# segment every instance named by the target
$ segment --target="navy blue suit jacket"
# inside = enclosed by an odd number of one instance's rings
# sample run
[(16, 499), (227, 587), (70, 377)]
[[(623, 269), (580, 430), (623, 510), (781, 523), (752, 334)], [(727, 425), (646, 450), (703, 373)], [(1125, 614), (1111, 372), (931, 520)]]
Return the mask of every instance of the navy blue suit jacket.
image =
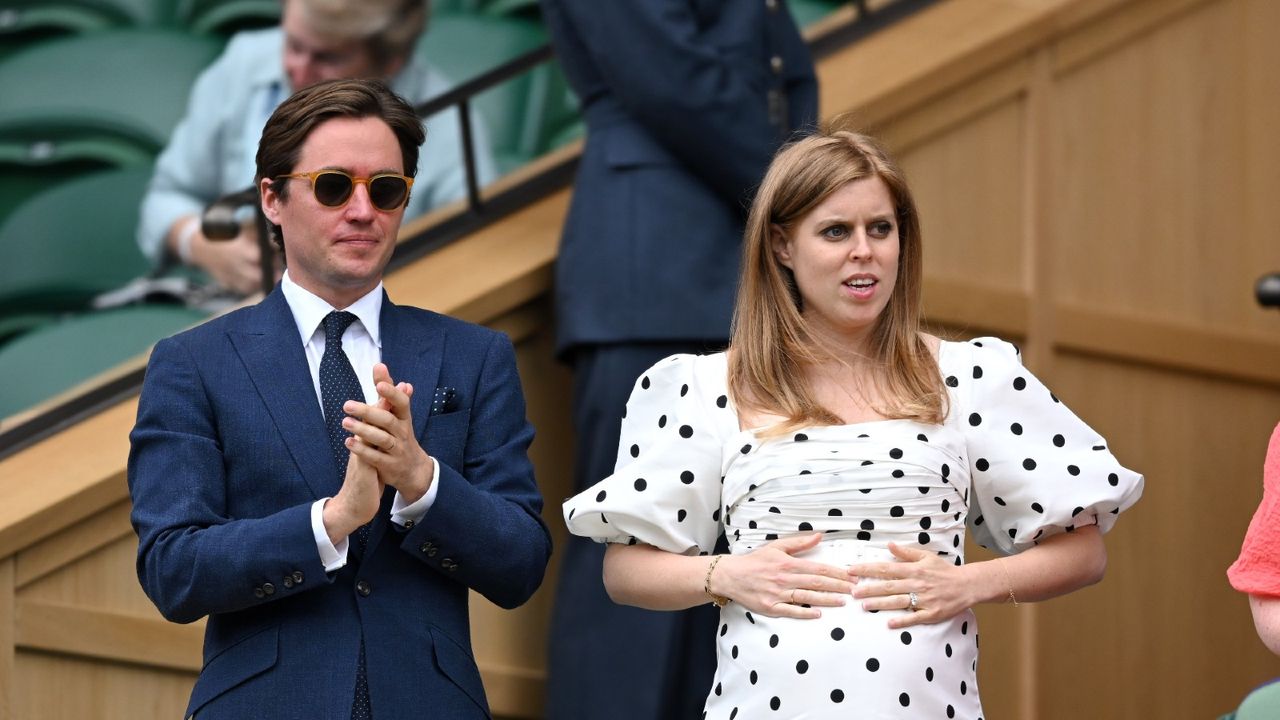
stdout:
[(558, 346), (562, 352), (576, 345), (637, 341), (727, 339), (738, 277), (742, 229), (750, 199), (780, 143), (817, 119), (817, 87), (811, 57), (783, 1), (770, 5), (764, 0), (542, 0), (543, 14), (565, 74), (582, 103), (588, 134), (556, 268)]
[[(430, 707), (434, 717), (487, 718), (487, 704), (470, 645), (467, 589), (474, 589), (503, 608), (525, 602), (541, 582), (550, 551), (550, 537), (540, 516), (541, 500), (526, 451), (532, 439), (510, 342), (501, 334), (427, 311), (383, 303), (381, 314), (382, 357), (394, 379), (413, 383), (412, 414), (417, 438), (441, 466), (436, 504), (415, 527), (405, 530), (390, 522), (391, 487), (373, 522), (366, 552), (332, 575), (320, 563), (310, 522), (313, 501), (337, 493), (341, 482), (303, 350), (288, 306), (278, 286), (264, 301), (158, 343), (150, 359), (131, 441), (128, 476), (139, 543), (137, 571), (144, 590), (167, 619), (184, 623), (208, 616), (203, 665), (187, 710), (204, 718), (347, 718), (350, 713), (361, 633), (365, 642), (371, 701), (376, 716)], [(431, 416), (434, 388), (456, 388), (456, 409)]]

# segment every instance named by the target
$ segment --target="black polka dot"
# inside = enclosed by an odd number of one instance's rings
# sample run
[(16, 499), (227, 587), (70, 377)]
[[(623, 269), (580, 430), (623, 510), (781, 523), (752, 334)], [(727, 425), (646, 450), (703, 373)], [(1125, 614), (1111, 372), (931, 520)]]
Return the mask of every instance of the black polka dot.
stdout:
[(1023, 433), (1023, 429), (1020, 423), (1011, 423), (1010, 430), (1014, 435), (1020, 435)]
[(634, 486), (637, 491), (644, 491), (647, 487), (647, 481), (643, 478), (639, 478), (634, 481)]
[(902, 517), (904, 514), (904, 509), (900, 506), (895, 505), (891, 507), (890, 511), (891, 517)]
[(693, 428), (688, 425), (682, 425), (679, 429), (679, 433), (681, 437), (686, 439), (690, 438), (693, 434)]
[(680, 391), (680, 396), (683, 397), (687, 395), (689, 388), (688, 384), (683, 384)]
[(810, 470), (805, 469), (800, 471), (799, 475), (802, 476), (811, 474)]
[(894, 459), (901, 459), (903, 456), (903, 451), (898, 448), (894, 448), (890, 450), (890, 457)]
[(796, 672), (799, 674), (804, 674), (809, 670), (809, 665), (807, 661), (802, 659), (797, 662), (796, 667)]
[(1010, 528), (1008, 531), (1009, 537), (1012, 539), (1016, 539), (1017, 529), (1015, 528)]
[(750, 611), (745, 611), (744, 614), (746, 618), (751, 624), (756, 624), (753, 616)]
[(664, 428), (666, 424), (667, 420), (667, 416), (662, 414), (658, 420), (658, 428)]
[(1061, 403), (1060, 399), (1056, 397), (1056, 395), (1051, 392), (1050, 395), (1051, 398), (1054, 403)]
[(865, 531), (861, 531), (856, 534), (856, 539), (866, 541), (871, 539), (871, 534)]
[(605, 490), (600, 490), (596, 496), (596, 502), (601, 502), (605, 499), (607, 494)]
[(1117, 486), (1119, 479), (1117, 473), (1112, 473), (1108, 475), (1108, 481), (1111, 486)]
[(749, 681), (751, 685), (757, 684), (758, 680), (758, 674), (756, 670), (752, 670), (749, 676)]
[(770, 708), (775, 711), (779, 710), (781, 704), (780, 697), (775, 696), (770, 699)]
[(694, 482), (695, 476), (690, 470), (686, 470), (681, 472), (680, 479), (683, 484), (690, 484)]
[(637, 444), (633, 444), (630, 448), (630, 453), (633, 458), (638, 457), (640, 450), (639, 446)]
[(1037, 513), (1043, 513), (1043, 506), (1038, 502), (1033, 502), (1031, 505), (1031, 509)]
[(919, 524), (921, 528), (926, 530), (931, 527), (931, 519), (928, 515), (920, 519)]
[(778, 537), (776, 533), (770, 533), (766, 534), (765, 539), (768, 541), (776, 540)]
[(864, 519), (861, 523), (861, 528), (865, 530), (870, 530), (874, 529), (874, 522), (869, 519)]
[(733, 645), (731, 649), (731, 656), (733, 659), (737, 659), (739, 654), (739, 649), (737, 645)]
[(729, 716), (729, 720), (735, 720), (736, 717), (738, 713), (738, 709), (739, 708), (735, 707), (733, 707)]
[(775, 506), (771, 506), (768, 510), (768, 512), (775, 514), (781, 514), (780, 509)]
[(748, 523), (749, 528), (752, 529), (756, 529), (757, 527), (757, 521), (751, 519)]
[(981, 415), (975, 412), (970, 414), (968, 420), (970, 425), (975, 427), (980, 425), (982, 421)]
[(1013, 388), (1019, 391), (1024, 390), (1026, 386), (1026, 379), (1022, 377), (1018, 377), (1013, 380)]
[(944, 649), (945, 655), (949, 658), (953, 656), (953, 651), (952, 647), (950, 643), (946, 643)]
[(1035, 469), (1037, 465), (1035, 460), (1031, 458), (1026, 458), (1023, 462), (1023, 466), (1025, 470), (1030, 471)]
[(972, 373), (974, 379), (978, 379), (982, 378), (983, 374), (983, 370), (980, 366), (974, 365)]
[(950, 500), (944, 498), (941, 503), (940, 509), (944, 512), (948, 512), (950, 505)]
[(647, 376), (643, 376), (641, 381), (641, 385), (642, 389), (649, 389), (651, 385), (649, 378)]
[(842, 640), (845, 636), (845, 632), (841, 627), (836, 627), (831, 630), (830, 635), (833, 640), (838, 641)]
[(1083, 512), (1084, 508), (1078, 506), (1073, 510), (1072, 515), (1073, 519), (1075, 517), (1082, 512)]
[(941, 472), (941, 476), (945, 479), (949, 478), (950, 472), (949, 464), (943, 463), (940, 470)]
[(1080, 468), (1075, 465), (1068, 465), (1067, 470), (1070, 475), (1074, 476), (1078, 476), (1080, 473)]
[(868, 671), (872, 672), (876, 672), (880, 667), (880, 663), (877, 658), (868, 658), (865, 665)]
[(910, 696), (904, 692), (899, 695), (899, 703), (904, 707), (908, 707), (910, 704)]
[(751, 451), (752, 447), (750, 444), (746, 444), (740, 449), (741, 454), (747, 454)]
[(844, 699), (845, 696), (843, 691), (840, 689), (833, 689), (830, 694), (831, 702), (837, 703), (841, 703)]
[(1063, 435), (1059, 434), (1055, 434), (1052, 439), (1054, 445), (1059, 448), (1064, 447), (1065, 443), (1065, 439)]
[(960, 693), (963, 695), (967, 694), (967, 683), (962, 680), (960, 684)]
[(928, 442), (928, 439), (926, 435), (922, 434), (918, 434), (917, 439), (922, 442)]
[(909, 631), (903, 631), (900, 636), (901, 642), (905, 645), (910, 645), (912, 641), (912, 637)]
[(806, 433), (797, 433), (793, 439), (797, 442), (803, 442), (809, 439)]
[(989, 462), (983, 458), (979, 458), (975, 463), (975, 467), (977, 470), (985, 472), (989, 467)]
[(835, 517), (839, 517), (843, 515), (842, 511), (837, 508), (833, 508), (828, 511), (828, 516)]
[(958, 386), (958, 379), (954, 376), (948, 376), (945, 380), (945, 384), (950, 387), (954, 388)]
[(810, 522), (803, 522), (798, 525), (798, 530), (803, 532), (804, 531), (811, 531), (813, 528)]
[(934, 672), (932, 667), (927, 667), (925, 673), (926, 680), (929, 682), (932, 682), (934, 678)]
[(905, 474), (903, 470), (899, 469), (894, 469), (891, 474), (895, 479), (901, 479)]
[(726, 395), (720, 395), (716, 400), (716, 404), (718, 407), (724, 409), (727, 405), (728, 399)]
[(769, 646), (772, 648), (776, 648), (779, 643), (779, 636), (776, 634), (772, 634), (769, 640)]
[(951, 705), (947, 705), (946, 712), (947, 718), (955, 718), (955, 708)]
[(1002, 506), (1006, 506), (1007, 504), (1003, 498), (999, 496), (994, 496), (993, 499), (996, 504)]
[(677, 515), (677, 521), (682, 522), (686, 519), (687, 515), (687, 511), (684, 509), (679, 509)]
[(930, 541), (930, 534), (922, 532), (918, 534), (918, 543), (921, 545), (927, 545)]

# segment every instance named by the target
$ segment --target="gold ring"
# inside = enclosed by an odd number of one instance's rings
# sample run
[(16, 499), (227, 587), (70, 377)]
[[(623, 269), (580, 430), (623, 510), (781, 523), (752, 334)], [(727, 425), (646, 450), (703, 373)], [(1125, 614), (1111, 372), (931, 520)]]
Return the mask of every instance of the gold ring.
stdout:
[(796, 593), (798, 589), (799, 588), (793, 588), (791, 592), (791, 596), (790, 603), (793, 604), (797, 604), (795, 598)]

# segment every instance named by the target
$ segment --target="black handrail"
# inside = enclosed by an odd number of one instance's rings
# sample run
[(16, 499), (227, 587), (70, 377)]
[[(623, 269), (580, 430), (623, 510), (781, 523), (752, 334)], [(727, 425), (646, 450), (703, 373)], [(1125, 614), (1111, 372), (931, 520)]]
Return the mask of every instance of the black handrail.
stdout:
[[(555, 50), (549, 45), (545, 45), (515, 58), (415, 107), (419, 115), (425, 117), (457, 104), (460, 110), (467, 181), (468, 208), (398, 242), (388, 268), (389, 272), (434, 251), (554, 192), (572, 184), (578, 160), (576, 156), (570, 157), (509, 188), (482, 201), (476, 177), (474, 141), (470, 128), (469, 104), (476, 95), (535, 66), (553, 59)], [(7, 457), (136, 393), (141, 387), (144, 371), (138, 368), (67, 399), (36, 416), (0, 433), (0, 459)], [(852, 21), (839, 25), (809, 43), (815, 61), (867, 35), (902, 19), (937, 0), (899, 0), (874, 11), (869, 9), (865, 0), (849, 0), (857, 11)], [(243, 190), (219, 200), (234, 201), (235, 196), (248, 197)], [(264, 263), (270, 258), (264, 252)]]

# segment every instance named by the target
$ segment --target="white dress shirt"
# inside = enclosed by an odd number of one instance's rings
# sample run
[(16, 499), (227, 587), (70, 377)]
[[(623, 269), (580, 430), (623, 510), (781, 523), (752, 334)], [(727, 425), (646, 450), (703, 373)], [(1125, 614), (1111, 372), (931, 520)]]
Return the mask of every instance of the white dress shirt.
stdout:
[[(344, 309), (358, 318), (344, 331), (342, 347), (358, 378), (367, 404), (376, 404), (379, 399), (372, 377), (373, 366), (381, 360), (380, 315), (383, 298), (383, 287), (381, 281), (375, 288)], [(322, 403), (319, 376), (320, 363), (325, 349), (325, 334), (322, 324), (324, 318), (331, 312), (338, 309), (295, 283), (286, 269), (281, 280), (281, 289), (295, 321), (303, 345), (318, 403)], [(321, 560), (327, 572), (336, 572), (347, 563), (349, 540), (345, 538), (335, 545), (331, 541), (323, 523), (322, 511), (327, 498), (322, 498), (313, 504), (311, 512), (312, 529)], [(427, 491), (420, 499), (410, 504), (396, 491), (391, 511), (391, 520), (400, 526), (410, 527), (420, 521), (434, 503), (439, 485), (439, 462), (433, 462), (433, 475)]]

